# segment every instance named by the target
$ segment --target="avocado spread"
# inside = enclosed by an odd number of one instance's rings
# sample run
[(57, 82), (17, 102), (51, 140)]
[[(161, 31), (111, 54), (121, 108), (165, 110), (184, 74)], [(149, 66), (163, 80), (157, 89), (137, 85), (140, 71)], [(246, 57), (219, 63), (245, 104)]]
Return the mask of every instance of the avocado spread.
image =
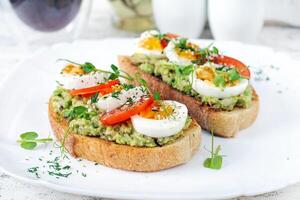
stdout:
[(213, 108), (218, 109), (229, 111), (233, 110), (236, 107), (246, 108), (251, 106), (252, 100), (252, 89), (249, 85), (247, 88), (242, 94), (222, 99), (219, 99), (215, 97), (206, 97), (202, 96), (196, 92), (192, 89), (192, 85), (189, 78), (193, 70), (193, 65), (185, 66), (181, 66), (168, 62), (168, 58), (164, 57), (150, 56), (142, 54), (135, 54), (131, 56), (132, 63), (138, 67), (142, 70), (155, 76), (158, 77), (171, 86), (176, 89), (199, 100), (203, 105), (207, 105)]
[(183, 135), (183, 130), (187, 129), (190, 125), (192, 120), (188, 116), (184, 129), (180, 132), (172, 136), (167, 137), (155, 138), (149, 137), (141, 134), (135, 131), (130, 120), (113, 126), (105, 126), (100, 122), (99, 117), (103, 111), (99, 110), (91, 100), (77, 96), (71, 96), (68, 90), (58, 87), (53, 93), (50, 103), (52, 107), (59, 117), (68, 121), (69, 123), (69, 131), (78, 134), (88, 136), (100, 137), (100, 138), (120, 144), (142, 147), (155, 147), (173, 143), (175, 141)]

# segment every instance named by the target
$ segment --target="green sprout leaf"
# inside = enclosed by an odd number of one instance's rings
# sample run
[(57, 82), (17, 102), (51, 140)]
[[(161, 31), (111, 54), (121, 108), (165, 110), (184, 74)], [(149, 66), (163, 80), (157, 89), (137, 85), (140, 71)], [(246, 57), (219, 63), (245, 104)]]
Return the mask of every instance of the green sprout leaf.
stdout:
[(113, 64), (111, 65), (111, 69), (112, 69), (114, 73), (119, 74), (120, 74), (120, 72), (117, 66)]
[(95, 93), (91, 98), (91, 103), (96, 103), (99, 95), (99, 93)]
[(217, 87), (224, 88), (226, 83), (226, 81), (224, 77), (223, 78), (222, 74), (216, 74), (215, 78), (214, 79), (214, 83), (216, 86)]
[(20, 146), (25, 149), (29, 150), (33, 150), (37, 145), (37, 143), (35, 142), (21, 142)]
[(89, 62), (85, 62), (85, 63), (80, 65), (85, 73), (89, 73), (93, 71), (96, 71), (97, 70), (95, 66), (91, 63)]
[(241, 77), (239, 73), (238, 73), (236, 69), (232, 68), (227, 72), (228, 76), (228, 79), (232, 82), (240, 79)]
[(154, 100), (158, 101), (162, 98), (161, 97), (159, 92), (154, 92), (154, 95), (153, 93)]
[(212, 130), (211, 133), (212, 131), (211, 148), (210, 154), (211, 152), (211, 157), (206, 159), (205, 160), (203, 164), (204, 167), (212, 169), (218, 170), (222, 168), (223, 157), (224, 156), (220, 155), (221, 147), (219, 144), (215, 151), (214, 148), (214, 135)]
[(146, 80), (141, 78), (139, 81), (142, 86), (147, 87), (147, 84)]
[[(222, 156), (215, 153), (215, 155), (210, 158), (208, 158), (204, 161), (203, 166), (204, 164), (204, 167), (212, 169), (216, 169), (217, 170), (221, 169), (222, 165), (223, 158)], [(220, 148), (220, 144), (217, 148), (217, 149)], [(217, 153), (217, 150), (216, 151)]]
[(121, 91), (116, 91), (111, 93), (111, 97), (116, 98), (114, 99), (119, 99), (120, 100), (119, 96), (121, 93)]
[(114, 72), (110, 74), (109, 79), (114, 80), (118, 78), (119, 78), (120, 74), (120, 71), (117, 66), (116, 66), (112, 64), (111, 67), (112, 71)]
[(20, 135), (20, 137), (21, 139), (26, 140), (33, 140), (37, 138), (38, 136), (39, 135), (35, 132), (26, 132)]
[(186, 38), (180, 38), (178, 43), (178, 47), (182, 49), (185, 49), (187, 44), (188, 39)]
[(86, 107), (82, 106), (79, 106), (75, 107), (70, 111), (69, 116), (70, 117), (73, 119), (76, 118), (80, 118), (85, 116), (88, 110)]
[(219, 54), (219, 50), (214, 46), (212, 48), (212, 53), (218, 55)]
[(44, 143), (52, 141), (53, 139), (49, 137), (48, 138), (36, 139), (38, 138), (38, 134), (35, 132), (25, 132), (20, 135), (20, 140), (17, 140), (18, 143), (20, 143), (20, 146), (25, 149), (30, 150), (34, 150), (32, 149), (36, 148), (38, 143)]
[(122, 84), (123, 88), (127, 91), (135, 87), (134, 85), (126, 84), (124, 84), (126, 83)]
[(76, 108), (75, 106), (73, 110), (74, 114), (79, 115), (84, 114), (82, 113), (87, 112), (88, 109), (86, 107), (82, 106), (77, 106)]
[(186, 76), (191, 74), (194, 70), (194, 66), (193, 65), (189, 65), (185, 67), (180, 67), (179, 70), (180, 68), (180, 72), (181, 74)]

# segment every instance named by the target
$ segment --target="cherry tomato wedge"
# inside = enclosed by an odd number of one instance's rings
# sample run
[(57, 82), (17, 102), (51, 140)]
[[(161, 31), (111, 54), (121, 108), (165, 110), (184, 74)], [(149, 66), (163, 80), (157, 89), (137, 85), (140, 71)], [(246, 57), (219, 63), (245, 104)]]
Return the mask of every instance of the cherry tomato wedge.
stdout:
[[(100, 91), (98, 91), (102, 94), (101, 95), (111, 94), (110, 93), (114, 92), (114, 91), (113, 87), (109, 87), (111, 88), (104, 88)], [(96, 93), (90, 93), (88, 94), (83, 94), (80, 96), (87, 98), (89, 98), (95, 94)]]
[(161, 39), (161, 44), (164, 49), (168, 44), (169, 40), (168, 42), (168, 39), (172, 39), (180, 37), (179, 36), (179, 35), (171, 33), (166, 33), (164, 38)]
[(105, 83), (96, 86), (80, 89), (72, 90), (71, 89), (70, 94), (74, 96), (77, 95), (83, 95), (84, 97), (88, 97), (95, 93), (99, 92), (100, 93), (104, 95), (110, 93), (112, 90), (112, 86), (119, 84), (120, 84), (120, 82), (117, 78), (116, 80), (111, 80)]
[(219, 56), (215, 58), (214, 58), (213, 62), (217, 64), (227, 65), (229, 66), (233, 66), (238, 72), (242, 77), (250, 79), (250, 71), (246, 65), (240, 61), (234, 58), (227, 56)]
[(163, 48), (164, 49), (168, 44), (168, 43), (167, 39), (163, 39), (165, 38), (161, 39), (161, 45)]
[(100, 118), (100, 121), (105, 125), (113, 125), (127, 120), (131, 117), (137, 114), (138, 114), (144, 110), (153, 103), (154, 100), (152, 96), (146, 99), (142, 99), (138, 102), (137, 102), (132, 105), (125, 105), (121, 107), (106, 113)]
[(172, 39), (180, 37), (180, 35), (171, 33), (167, 33), (164, 35), (168, 38)]

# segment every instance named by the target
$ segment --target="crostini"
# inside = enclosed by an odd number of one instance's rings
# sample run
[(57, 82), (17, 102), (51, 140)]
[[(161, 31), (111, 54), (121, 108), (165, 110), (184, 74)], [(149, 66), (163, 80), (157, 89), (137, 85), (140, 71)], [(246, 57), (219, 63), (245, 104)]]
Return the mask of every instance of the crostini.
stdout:
[(171, 99), (183, 103), (188, 107), (189, 113), (200, 125), (204, 129), (208, 131), (212, 131), (217, 135), (225, 137), (233, 137), (242, 129), (249, 127), (255, 120), (257, 116), (259, 108), (259, 99), (257, 93), (250, 84), (250, 70), (245, 64), (238, 60), (229, 56), (221, 55), (216, 47), (209, 46), (204, 48), (186, 38), (182, 38), (175, 34), (162, 34), (156, 31), (145, 31), (138, 40), (136, 53), (130, 56), (119, 56), (119, 64), (122, 70), (130, 74), (138, 74), (147, 81), (150, 90), (160, 92), (163, 99)]
[(116, 66), (112, 65), (112, 72), (102, 70), (98, 69), (90, 63), (78, 64), (73, 62), (63, 68), (58, 79), (59, 85), (53, 93), (49, 101), (49, 118), (51, 126), (57, 138), (65, 149), (73, 156), (90, 160), (110, 167), (133, 171), (157, 171), (169, 168), (185, 163), (190, 160), (199, 147), (201, 129), (197, 122), (188, 116), (188, 112), (187, 108), (184, 104), (171, 100), (160, 100), (158, 95), (153, 95), (146, 86), (136, 86), (119, 82), (119, 77), (130, 78), (122, 75)]

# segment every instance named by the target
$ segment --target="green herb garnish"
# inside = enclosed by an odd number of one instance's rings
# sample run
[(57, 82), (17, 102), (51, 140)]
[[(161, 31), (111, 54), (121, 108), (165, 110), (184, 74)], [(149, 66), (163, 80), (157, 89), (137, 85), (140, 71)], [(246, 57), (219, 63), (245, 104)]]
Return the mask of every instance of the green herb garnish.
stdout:
[(242, 78), (241, 77), (240, 75), (235, 68), (231, 68), (228, 72), (227, 70), (227, 73), (229, 81), (233, 82)]
[(53, 139), (49, 137), (48, 138), (36, 139), (38, 138), (38, 134), (35, 132), (26, 132), (20, 135), (20, 140), (17, 140), (18, 143), (20, 143), (20, 146), (25, 149), (30, 150), (34, 150), (32, 149), (36, 148), (38, 143), (45, 143), (53, 141)]
[(216, 75), (213, 82), (214, 82), (215, 86), (222, 88), (224, 88), (226, 84), (226, 80), (225, 80), (224, 76), (221, 75), (223, 74), (216, 74)]
[(94, 94), (91, 98), (91, 103), (96, 103), (99, 95), (98, 91), (97, 93)]
[(186, 38), (180, 38), (180, 40), (179, 38), (175, 44), (175, 46), (181, 50), (186, 50), (195, 51), (197, 50), (193, 47), (188, 45), (188, 39)]
[[(109, 74), (109, 79), (113, 80), (118, 78), (120, 77), (126, 79), (130, 81), (131, 81), (135, 80), (127, 73), (121, 70), (116, 66), (112, 64), (111, 66), (112, 72), (96, 68), (93, 64), (89, 62), (84, 62), (86, 63), (82, 64), (66, 59), (58, 59), (58, 61), (64, 61), (80, 66), (85, 73), (89, 73), (95, 71), (104, 73)], [(124, 74), (126, 75), (122, 75), (121, 72)]]
[(85, 62), (85, 63), (80, 65), (85, 73), (89, 73), (95, 71), (97, 71), (97, 69), (93, 64), (89, 62)]
[(35, 174), (36, 178), (40, 178), (40, 176), (38, 172), (39, 168), (40, 167), (30, 167), (32, 168), (28, 168), (27, 171), (28, 172), (34, 174)]
[(154, 92), (153, 96), (155, 101), (159, 101), (161, 98), (160, 93), (158, 92)]
[(111, 93), (111, 97), (116, 98), (114, 99), (119, 99), (120, 100), (119, 96), (121, 93), (121, 91), (116, 91)]
[(62, 177), (66, 178), (73, 173), (69, 171), (66, 170), (70, 170), (71, 166), (67, 165), (64, 166), (59, 163), (61, 162), (59, 158), (60, 157), (55, 157), (54, 160), (51, 160), (47, 161), (48, 166), (49, 164), (49, 169), (48, 174), (51, 176), (55, 176), (57, 178)]
[(194, 70), (194, 66), (192, 65), (187, 65), (189, 66), (181, 67), (183, 66), (179, 66), (175, 69), (178, 69), (178, 71), (181, 75), (185, 75), (186, 76), (191, 74)]
[(127, 91), (135, 87), (134, 85), (126, 84), (122, 84), (122, 85), (125, 91), (126, 90)]
[(221, 150), (221, 146), (219, 144), (216, 149), (215, 151), (214, 148), (214, 135), (212, 130), (211, 145), (211, 149), (210, 154), (211, 152), (211, 157), (206, 159), (203, 164), (203, 166), (207, 168), (219, 170), (222, 166), (223, 156), (219, 154)]
[(140, 74), (138, 72), (135, 76), (136, 83), (137, 81), (142, 87), (143, 85), (143, 91), (141, 92), (148, 91), (146, 92), (151, 93), (148, 87), (146, 80), (142, 78)]
[(212, 43), (210, 44), (206, 47), (205, 48), (201, 48), (198, 53), (202, 56), (197, 60), (193, 62), (196, 64), (197, 64), (201, 65), (205, 63), (206, 62), (211, 60), (211, 56), (214, 56), (219, 55), (219, 51), (215, 46), (211, 46), (214, 44)]
[(117, 66), (116, 66), (112, 64), (111, 67), (111, 68), (113, 72), (113, 73), (110, 74), (109, 79), (113, 80), (118, 78), (120, 75), (120, 71)]
[(90, 115), (93, 113), (89, 112), (91, 113), (88, 112), (88, 108), (84, 106), (77, 106), (73, 108), (65, 111), (64, 113), (64, 117), (66, 118), (73, 119), (83, 118), (86, 119), (90, 119)]
[(214, 46), (212, 48), (212, 53), (218, 55), (219, 54), (219, 50)]
[(59, 86), (63, 86), (63, 84), (56, 80), (56, 82)]
[(164, 37), (166, 37), (166, 34), (162, 34), (160, 33), (153, 36), (156, 37), (160, 40), (163, 39), (168, 39)]
[(74, 107), (71, 111), (69, 115), (69, 117), (73, 118), (71, 119), (78, 118), (84, 118), (82, 117), (86, 116), (87, 112), (88, 112), (88, 108), (87, 108), (83, 106), (76, 106), (78, 107)]

